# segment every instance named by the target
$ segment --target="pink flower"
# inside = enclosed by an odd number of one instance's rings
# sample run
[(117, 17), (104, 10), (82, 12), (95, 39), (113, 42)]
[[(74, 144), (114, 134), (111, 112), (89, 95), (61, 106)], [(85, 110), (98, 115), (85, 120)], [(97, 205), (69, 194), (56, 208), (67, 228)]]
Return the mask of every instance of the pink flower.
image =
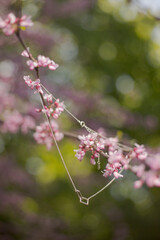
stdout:
[(23, 122), (23, 117), (19, 112), (15, 111), (13, 112), (6, 112), (4, 115), (4, 122), (1, 128), (1, 131), (5, 133), (8, 132), (12, 133), (16, 133), (18, 132), (20, 127)]
[(38, 80), (34, 81), (34, 85), (36, 89), (37, 90), (33, 93), (38, 93), (36, 92), (43, 94), (43, 91), (40, 84), (40, 79), (36, 79)]
[(92, 147), (93, 147), (94, 144), (97, 137), (97, 134), (95, 133), (91, 133), (93, 134), (88, 134), (87, 136), (83, 135), (84, 136), (78, 136), (78, 137), (80, 140), (80, 144), (83, 145), (84, 145), (85, 149), (88, 150)]
[(99, 151), (105, 148), (105, 140), (101, 138), (100, 137), (99, 141), (96, 142), (96, 150)]
[(52, 114), (51, 114), (54, 119), (57, 119), (64, 110), (65, 106), (64, 103), (59, 101), (59, 99), (57, 99), (54, 103), (55, 109)]
[(118, 138), (116, 137), (114, 138), (106, 138), (105, 140), (105, 144), (108, 148), (109, 152), (113, 152), (118, 148), (117, 143), (118, 145)]
[[(57, 64), (52, 60), (48, 57), (42, 56), (44, 55), (40, 55), (39, 54), (38, 59), (37, 61), (28, 60), (27, 63), (28, 67), (29, 65), (30, 70), (32, 70), (37, 67), (44, 67), (49, 66), (47, 67), (51, 70), (56, 70), (56, 67), (57, 69), (59, 65)], [(28, 52), (27, 54), (25, 50), (23, 53), (23, 56), (27, 57), (28, 56)]]
[[(36, 132), (34, 134), (34, 138), (38, 144), (44, 144), (46, 145), (48, 150), (53, 146), (54, 142), (50, 128), (48, 123), (47, 121), (43, 123), (36, 127)], [(52, 129), (55, 135), (56, 140), (59, 141), (64, 138), (62, 137), (65, 135), (59, 131), (59, 127), (57, 123), (53, 120), (51, 122)]]
[(136, 174), (139, 178), (143, 177), (143, 176), (145, 172), (145, 165), (143, 164), (141, 164), (137, 166), (132, 166), (131, 170), (135, 173), (136, 173)]
[(30, 50), (28, 46), (27, 48), (27, 52), (25, 49), (21, 54), (23, 56), (29, 58), (29, 53), (31, 57), (33, 55), (30, 54)]
[(44, 106), (44, 109), (42, 109), (42, 112), (46, 114), (49, 118), (50, 117), (53, 111), (53, 109), (51, 108), (46, 107), (48, 106)]
[(17, 20), (14, 14), (12, 13), (10, 13), (5, 20), (2, 20), (2, 17), (0, 20), (0, 27), (4, 33), (4, 34), (8, 36), (11, 35), (16, 31), (17, 31), (18, 27), (17, 26)]
[(13, 33), (17, 32), (19, 27), (28, 27), (33, 25), (32, 21), (31, 21), (30, 17), (24, 16), (23, 16), (20, 18), (16, 18), (16, 17), (13, 13), (9, 13), (6, 19), (4, 21), (1, 17), (0, 20), (0, 27), (4, 33), (4, 34), (8, 36), (13, 34)]
[(148, 154), (145, 148), (144, 149), (144, 145), (141, 145), (135, 144), (135, 148), (133, 150), (135, 154), (135, 157), (138, 159), (143, 161), (144, 160), (147, 158)]
[(38, 57), (38, 64), (39, 68), (40, 66), (44, 67), (48, 66), (51, 60), (47, 57), (40, 55)]
[[(48, 57), (42, 56), (44, 55), (39, 55), (37, 60), (33, 61), (34, 60), (28, 60), (27, 63), (28, 67), (29, 65), (30, 70), (32, 70), (38, 67), (44, 67), (49, 66), (47, 67), (51, 70), (56, 70), (56, 69), (59, 65), (57, 64), (52, 60)], [(29, 48), (27, 48), (28, 52), (25, 50), (23, 51), (21, 55), (25, 57), (29, 57)], [(31, 53), (30, 56), (32, 56)]]
[(25, 82), (28, 86), (29, 87), (32, 89), (34, 88), (34, 83), (31, 79), (29, 75), (28, 76), (24, 76), (24, 80)]
[(42, 112), (42, 109), (35, 108), (37, 109), (34, 110), (38, 113)]
[(57, 65), (52, 59), (48, 65), (48, 67), (49, 69), (54, 71), (55, 70), (59, 67), (58, 63)]
[(21, 126), (21, 130), (23, 134), (27, 134), (29, 130), (34, 129), (36, 125), (35, 122), (35, 120), (30, 116), (26, 116), (23, 118), (23, 122)]
[(101, 156), (100, 155), (97, 151), (92, 150), (92, 154), (90, 159), (90, 163), (93, 165), (97, 164), (96, 163), (95, 159)]
[(83, 149), (79, 149), (78, 150), (74, 150), (76, 153), (75, 157), (76, 155), (77, 159), (81, 161), (81, 159), (82, 161), (85, 155), (85, 151), (81, 150)]
[(73, 150), (77, 153), (76, 154), (75, 156), (81, 161), (85, 155), (86, 152), (89, 151), (91, 152), (90, 163), (93, 165), (97, 164), (96, 163), (95, 159), (99, 157), (100, 156), (99, 151), (102, 149), (104, 149), (104, 141), (103, 139), (98, 137), (97, 133), (91, 133), (91, 134), (79, 136), (78, 137), (80, 141), (79, 149), (77, 150)]
[(36, 88), (36, 91), (34, 93), (40, 92), (39, 93), (43, 94), (43, 91), (40, 84), (40, 79), (38, 79), (34, 81), (31, 81), (33, 80), (29, 77), (31, 76), (24, 76), (24, 80), (25, 82), (31, 89)]
[(153, 187), (156, 186), (160, 187), (160, 176), (158, 176), (156, 171), (150, 170), (146, 172), (145, 173), (145, 177), (144, 175), (146, 185), (149, 187)]
[(50, 94), (45, 94), (44, 97), (45, 101), (46, 99), (48, 103), (52, 103), (53, 102), (52, 95)]
[(134, 188), (139, 189), (141, 186), (142, 188), (142, 186), (144, 182), (143, 180), (138, 180), (134, 182)]
[(152, 170), (156, 170), (159, 171), (160, 169), (160, 154), (158, 153), (154, 155), (148, 157), (145, 162), (146, 162), (146, 163)]
[(121, 164), (120, 163), (116, 163), (112, 164), (111, 163), (107, 163), (106, 167), (103, 174), (104, 177), (108, 177), (112, 175), (113, 174), (115, 178), (123, 177), (123, 175), (122, 175), (118, 172), (121, 168)]
[(30, 16), (27, 16), (26, 15), (22, 16), (19, 20), (19, 23), (21, 27), (29, 27), (33, 25), (33, 23)]
[(118, 162), (121, 163), (124, 158), (123, 153), (122, 155), (122, 150), (118, 150), (114, 152), (110, 152), (109, 155), (108, 162), (110, 163), (114, 163)]
[(44, 67), (49, 66), (47, 67), (51, 70), (56, 70), (57, 69), (59, 65), (54, 62), (54, 61), (47, 57), (40, 55), (38, 57), (38, 62), (37, 60), (38, 64), (39, 67)]
[(56, 132), (55, 133), (55, 137), (57, 141), (60, 141), (62, 138), (63, 140), (64, 134), (58, 131)]
[(27, 63), (28, 67), (29, 65), (30, 70), (32, 70), (37, 67), (38, 67), (38, 63), (36, 61), (28, 60)]

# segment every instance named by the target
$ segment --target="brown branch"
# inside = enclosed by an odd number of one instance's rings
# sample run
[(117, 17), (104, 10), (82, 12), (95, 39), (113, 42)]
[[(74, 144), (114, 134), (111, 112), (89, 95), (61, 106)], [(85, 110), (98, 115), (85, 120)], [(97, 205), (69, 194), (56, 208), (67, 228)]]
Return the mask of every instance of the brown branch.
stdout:
[[(23, 40), (20, 34), (20, 29), (18, 29), (18, 32), (17, 30), (16, 35), (20, 43), (24, 49), (28, 54), (30, 60), (35, 61), (36, 61), (33, 57), (28, 50), (26, 45)], [(44, 106), (46, 106), (46, 104), (42, 93), (39, 92), (39, 94)], [(39, 67), (36, 67), (35, 70), (36, 75), (38, 79), (40, 78), (39, 71)], [(50, 123), (51, 121), (50, 122), (50, 117), (47, 115), (46, 114), (48, 122)]]

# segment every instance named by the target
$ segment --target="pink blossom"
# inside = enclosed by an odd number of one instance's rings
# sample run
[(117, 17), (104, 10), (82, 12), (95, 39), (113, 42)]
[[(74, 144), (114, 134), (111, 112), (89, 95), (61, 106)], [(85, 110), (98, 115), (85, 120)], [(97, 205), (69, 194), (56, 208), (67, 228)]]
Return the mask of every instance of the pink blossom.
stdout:
[(30, 54), (30, 50), (28, 46), (26, 51), (25, 49), (21, 54), (23, 56), (29, 58), (29, 56), (33, 56)]
[(34, 85), (36, 89), (37, 90), (33, 93), (38, 93), (36, 92), (43, 94), (43, 91), (40, 84), (40, 79), (38, 79), (34, 81)]
[(64, 110), (65, 106), (64, 103), (59, 101), (59, 99), (57, 99), (54, 103), (55, 109), (52, 114), (51, 114), (54, 119), (57, 119)]
[(19, 23), (21, 27), (29, 27), (33, 25), (33, 23), (30, 16), (27, 16), (26, 15), (22, 16), (19, 20)]
[(82, 161), (85, 155), (85, 151), (81, 149), (77, 149), (79, 150), (74, 150), (76, 153), (75, 157), (76, 155), (77, 159), (81, 161), (81, 159)]
[(24, 76), (24, 80), (25, 82), (31, 89), (36, 88), (36, 91), (34, 93), (40, 92), (39, 93), (43, 94), (43, 91), (40, 84), (40, 79), (38, 79), (34, 81), (31, 81), (33, 80), (29, 77), (31, 76)]
[(21, 126), (21, 130), (23, 134), (27, 134), (29, 130), (34, 129), (36, 125), (35, 122), (35, 120), (30, 116), (26, 116), (23, 118), (23, 122)]
[(123, 153), (122, 155), (122, 150), (118, 150), (114, 152), (110, 152), (109, 155), (108, 162), (110, 163), (114, 163), (118, 162), (121, 163), (124, 158)]
[(18, 132), (20, 127), (23, 122), (23, 116), (17, 111), (13, 111), (15, 112), (6, 112), (4, 115), (4, 122), (1, 128), (1, 131), (4, 133), (8, 132), (12, 133), (16, 133)]
[(62, 138), (63, 140), (64, 134), (58, 131), (56, 132), (55, 133), (55, 137), (57, 141), (60, 141)]
[(37, 62), (39, 67), (44, 67), (49, 66), (47, 67), (51, 70), (56, 70), (57, 69), (59, 65), (57, 64), (52, 60), (48, 57), (42, 56), (44, 55), (39, 55), (38, 58)]
[(145, 177), (144, 175), (146, 185), (149, 187), (153, 187), (156, 186), (160, 187), (160, 176), (156, 174), (158, 173), (152, 170), (148, 170), (150, 171), (145, 172)]
[(44, 67), (48, 66), (51, 60), (47, 57), (40, 55), (38, 57), (38, 64), (39, 68), (40, 66)]
[(0, 27), (4, 33), (4, 34), (8, 36), (11, 35), (16, 31), (17, 31), (18, 27), (17, 26), (17, 20), (14, 14), (12, 13), (10, 13), (10, 15), (9, 13), (7, 17), (4, 21), (1, 17), (0, 20)]
[(32, 89), (33, 89), (35, 85), (34, 84), (34, 83), (30, 77), (29, 74), (28, 76), (24, 76), (24, 80), (25, 82), (28, 86), (29, 87)]
[(134, 182), (134, 188), (139, 189), (141, 186), (142, 188), (142, 186), (144, 182), (143, 180), (138, 180)]
[(112, 164), (111, 163), (107, 163), (106, 167), (103, 174), (104, 177), (108, 177), (112, 175), (113, 174), (115, 178), (123, 177), (123, 175), (122, 175), (118, 172), (121, 168), (121, 164), (120, 163), (116, 163)]
[(153, 155), (148, 157), (145, 162), (146, 162), (146, 163), (152, 170), (156, 170), (159, 171), (160, 169), (160, 153)]
[(53, 112), (53, 109), (51, 108), (46, 107), (48, 106), (44, 106), (44, 109), (42, 109), (43, 114), (44, 112), (49, 118)]
[(35, 108), (37, 109), (34, 110), (38, 113), (42, 112), (42, 109)]
[[(52, 102), (52, 95), (46, 94), (44, 95), (44, 99), (48, 99), (46, 100), (50, 103), (52, 103), (51, 105), (47, 106), (45, 105), (43, 109), (41, 110), (38, 109), (38, 112), (42, 111), (44, 113), (49, 117), (51, 116), (55, 119), (57, 119), (64, 110), (64, 106), (65, 107), (63, 102), (59, 102), (59, 99), (57, 99), (53, 104)], [(40, 85), (37, 85), (36, 88), (39, 86), (40, 88)], [(41, 87), (40, 90), (42, 90)]]
[(95, 159), (101, 156), (100, 155), (97, 151), (92, 150), (92, 154), (90, 159), (90, 163), (93, 165), (97, 164), (96, 163)]
[(116, 137), (114, 138), (106, 138), (105, 140), (105, 144), (108, 148), (109, 152), (113, 152), (118, 148), (117, 144), (118, 142), (118, 138)]
[(48, 67), (49, 69), (54, 71), (55, 70), (59, 67), (58, 63), (57, 65), (52, 59), (48, 65)]
[[(30, 70), (32, 70), (37, 67), (44, 67), (49, 66), (47, 67), (51, 70), (55, 70), (57, 69), (59, 65), (57, 64), (52, 60), (48, 57), (42, 56), (44, 55), (40, 55), (39, 54), (38, 59), (37, 61), (29, 60), (27, 62), (28, 67), (29, 65)], [(23, 53), (23, 57), (24, 55), (27, 56), (27, 54), (25, 50)]]
[(96, 163), (95, 159), (99, 157), (100, 156), (99, 151), (103, 149), (104, 149), (104, 140), (101, 138), (99, 138), (97, 133), (91, 133), (91, 134), (79, 136), (78, 137), (80, 141), (79, 149), (77, 150), (73, 150), (77, 153), (76, 154), (75, 156), (81, 161), (84, 157), (86, 152), (89, 151), (91, 152), (90, 163), (93, 165), (97, 164)]
[(143, 177), (143, 176), (145, 172), (145, 165), (143, 164), (138, 165), (136, 167), (136, 165), (131, 167), (132, 170), (135, 174), (136, 172), (136, 174), (139, 178)]
[(33, 25), (32, 21), (31, 21), (30, 17), (24, 16), (23, 16), (20, 18), (16, 18), (16, 17), (13, 13), (9, 13), (6, 19), (4, 21), (1, 17), (0, 20), (0, 27), (4, 33), (4, 34), (8, 36), (13, 34), (13, 33), (17, 32), (19, 27), (28, 27)]
[(100, 140), (96, 142), (96, 150), (99, 151), (105, 148), (105, 140), (101, 138), (98, 139)]
[(29, 65), (30, 70), (32, 70), (37, 67), (38, 67), (38, 63), (36, 61), (28, 60), (27, 63), (28, 67)]
[(135, 157), (138, 159), (143, 161), (144, 160), (147, 158), (148, 154), (145, 148), (144, 149), (144, 145), (141, 145), (135, 144), (135, 146), (133, 150), (134, 154), (135, 152)]
[(91, 146), (92, 148), (94, 144), (97, 137), (97, 134), (95, 133), (91, 133), (93, 134), (89, 134), (85, 136), (86, 135), (78, 136), (78, 137), (80, 140), (80, 145), (84, 145), (84, 146), (86, 149), (87, 150), (91, 148)]
[[(48, 150), (53, 146), (54, 142), (50, 128), (48, 123), (47, 121), (43, 123), (36, 127), (36, 132), (34, 134), (34, 138), (38, 144), (44, 144), (46, 145)], [(55, 135), (56, 140), (59, 141), (63, 138), (63, 132), (62, 134), (59, 130), (59, 127), (57, 123), (53, 120), (51, 120), (51, 123), (52, 129)]]
[(52, 95), (50, 94), (45, 94), (44, 97), (45, 101), (46, 99), (48, 103), (52, 103), (53, 102)]

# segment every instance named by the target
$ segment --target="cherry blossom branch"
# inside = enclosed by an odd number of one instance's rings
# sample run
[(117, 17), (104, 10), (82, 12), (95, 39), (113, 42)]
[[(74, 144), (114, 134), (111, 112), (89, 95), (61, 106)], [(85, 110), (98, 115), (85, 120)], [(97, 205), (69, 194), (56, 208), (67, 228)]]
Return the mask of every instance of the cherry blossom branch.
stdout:
[[(37, 80), (33, 81), (29, 76), (24, 76), (25, 83), (32, 89), (36, 89), (35, 93), (38, 93), (42, 104), (42, 109), (36, 110), (45, 114), (47, 122), (44, 123), (36, 127), (36, 132), (34, 136), (40, 144), (44, 143), (48, 144), (48, 139), (50, 148), (54, 142), (72, 185), (79, 198), (81, 203), (88, 205), (90, 199), (96, 196), (105, 189), (116, 179), (124, 176), (121, 174), (124, 169), (130, 169), (141, 179), (135, 182), (135, 187), (139, 189), (145, 182), (149, 187), (156, 186), (160, 187), (160, 163), (159, 158), (155, 155), (154, 157), (155, 163), (154, 163), (143, 145), (135, 144), (134, 148), (129, 147), (120, 143), (117, 137), (113, 138), (106, 137), (87, 126), (84, 121), (80, 120), (64, 106), (63, 102), (59, 102), (59, 99), (55, 98), (40, 82), (39, 67), (47, 67), (51, 70), (55, 70), (58, 66), (54, 61), (47, 57), (40, 55), (38, 56), (37, 60), (33, 57), (20, 34), (21, 27), (31, 26), (33, 24), (28, 16), (23, 16), (20, 18), (16, 18), (11, 12), (5, 21), (0, 18), (0, 27), (5, 34), (8, 35), (15, 33), (24, 50), (21, 55), (28, 58), (27, 64), (31, 70), (35, 71)], [(100, 167), (100, 155), (104, 156), (107, 160), (106, 166), (103, 172), (102, 171), (104, 177), (114, 176), (114, 178), (96, 193), (87, 198), (83, 196), (74, 183), (58, 145), (57, 140), (62, 139), (62, 134), (58, 133), (58, 128), (55, 122), (51, 118), (57, 119), (64, 110), (78, 122), (82, 128), (86, 129), (89, 135), (77, 136), (69, 133), (68, 136), (73, 137), (80, 140), (79, 149), (75, 150), (76, 154), (75, 156), (81, 161), (85, 157), (86, 152), (90, 152), (91, 154), (90, 160), (91, 164), (95, 165), (97, 160), (98, 169)], [(129, 163), (135, 158), (139, 165), (130, 166)], [(47, 137), (45, 143), (44, 140), (44, 136)], [(55, 102), (52, 102), (54, 98)]]

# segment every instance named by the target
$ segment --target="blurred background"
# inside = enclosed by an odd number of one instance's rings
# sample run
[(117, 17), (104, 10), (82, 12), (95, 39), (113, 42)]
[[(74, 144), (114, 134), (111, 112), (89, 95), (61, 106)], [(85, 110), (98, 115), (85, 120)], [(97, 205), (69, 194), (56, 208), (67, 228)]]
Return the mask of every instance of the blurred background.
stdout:
[[(42, 69), (40, 73), (43, 84), (57, 97), (61, 99), (78, 118), (85, 121), (88, 125), (96, 130), (103, 128), (109, 137), (117, 135), (130, 144), (136, 141), (157, 150), (160, 144), (160, 69), (160, 0), (127, 0), (23, 0), (22, 13), (31, 16), (35, 25), (21, 34), (35, 57), (39, 54), (48, 56), (61, 66), (54, 72)], [(28, 90), (23, 80), (23, 75), (29, 75), (33, 77), (20, 54), (22, 50), (15, 36), (7, 37), (0, 34), (1, 55), (0, 64), (0, 169), (0, 239), (5, 240), (23, 239), (30, 240), (70, 240), (74, 239), (95, 240), (125, 240), (160, 239), (160, 192), (158, 188), (149, 189), (145, 186), (138, 190), (133, 189), (133, 181), (137, 178), (127, 171), (124, 178), (116, 181), (105, 191), (91, 201), (89, 206), (81, 205), (73, 190), (55, 147), (48, 151), (45, 146), (39, 145), (33, 139), (33, 131), (20, 130), (17, 128), (4, 130), (3, 123), (6, 116), (6, 111), (12, 116), (18, 114), (31, 117), (38, 124), (44, 121), (43, 115), (35, 113), (35, 107), (39, 107), (39, 98)], [(74, 156), (73, 150), (78, 148), (78, 142), (65, 137), (59, 144), (74, 181), (85, 196), (91, 195), (107, 182), (97, 171), (96, 167), (90, 166), (88, 158), (80, 163)], [(66, 114), (62, 114), (58, 121), (61, 131), (69, 131), (75, 133), (83, 133), (77, 124)], [(14, 0), (1, 0), (0, 7), (0, 14), (3, 18), (10, 12), (18, 13), (18, 2)]]

